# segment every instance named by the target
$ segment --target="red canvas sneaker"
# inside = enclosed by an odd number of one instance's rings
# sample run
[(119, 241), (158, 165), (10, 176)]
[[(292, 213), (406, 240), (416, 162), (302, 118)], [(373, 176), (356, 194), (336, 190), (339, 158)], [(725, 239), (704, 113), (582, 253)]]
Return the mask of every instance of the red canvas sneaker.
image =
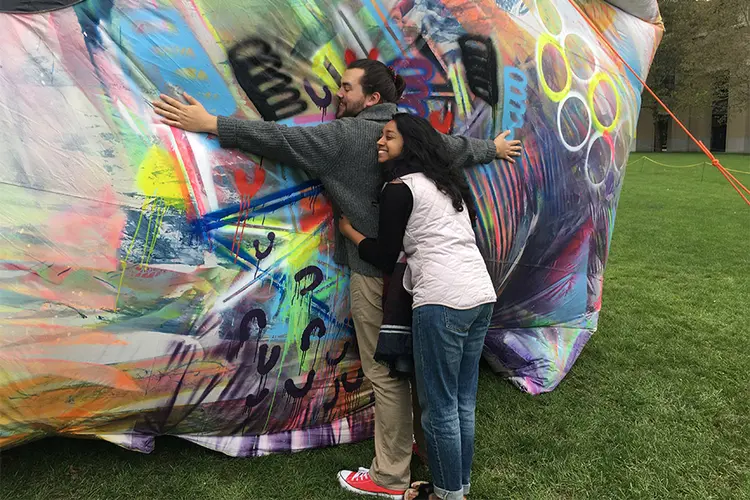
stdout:
[(343, 488), (353, 493), (397, 500), (401, 500), (405, 491), (394, 490), (382, 487), (376, 484), (370, 476), (369, 469), (361, 468), (357, 472), (353, 471), (343, 470), (338, 473), (338, 478), (340, 483)]

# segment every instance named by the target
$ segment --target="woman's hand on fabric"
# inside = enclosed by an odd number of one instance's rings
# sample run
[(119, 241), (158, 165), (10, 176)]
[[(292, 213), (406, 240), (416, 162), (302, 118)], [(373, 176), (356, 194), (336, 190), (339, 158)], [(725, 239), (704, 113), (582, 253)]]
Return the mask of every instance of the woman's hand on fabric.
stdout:
[(177, 100), (164, 94), (160, 94), (160, 101), (153, 101), (154, 111), (163, 118), (162, 123), (188, 131), (192, 132), (218, 134), (218, 122), (217, 117), (208, 113), (202, 104), (184, 91), (183, 96), (188, 103), (187, 105)]
[(507, 138), (510, 134), (510, 130), (507, 130), (496, 137), (493, 142), (494, 142), (496, 150), (496, 158), (503, 159), (511, 163), (515, 163), (514, 157), (519, 157), (522, 151), (521, 140), (514, 140), (508, 141)]
[(339, 220), (339, 229), (342, 234), (356, 245), (360, 244), (362, 240), (366, 239), (365, 236), (360, 233), (355, 229), (354, 229), (349, 220), (346, 216), (342, 214)]
[(354, 229), (349, 220), (346, 216), (342, 214), (339, 220), (339, 228), (342, 234), (348, 237), (352, 230)]

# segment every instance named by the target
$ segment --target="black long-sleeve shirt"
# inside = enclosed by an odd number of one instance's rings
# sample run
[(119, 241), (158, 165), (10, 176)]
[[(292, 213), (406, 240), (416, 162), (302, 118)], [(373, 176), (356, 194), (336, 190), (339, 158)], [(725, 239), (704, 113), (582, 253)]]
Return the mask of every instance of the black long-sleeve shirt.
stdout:
[(402, 182), (387, 183), (381, 192), (379, 212), (379, 230), (377, 238), (367, 238), (361, 241), (358, 246), (359, 258), (381, 269), (384, 273), (391, 274), (393, 270), (403, 246), (403, 240), (407, 224), (413, 208), (413, 198), (410, 188)]

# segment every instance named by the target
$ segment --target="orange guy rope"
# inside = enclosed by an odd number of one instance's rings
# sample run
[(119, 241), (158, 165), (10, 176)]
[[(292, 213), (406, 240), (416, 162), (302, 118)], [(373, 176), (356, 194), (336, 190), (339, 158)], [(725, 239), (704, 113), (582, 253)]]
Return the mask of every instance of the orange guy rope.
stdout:
[(728, 171), (702, 142), (696, 139), (684, 125), (666, 105), (645, 82), (610, 43), (599, 29), (595, 26), (591, 20), (575, 0), (569, 0), (569, 2), (578, 12), (609, 49), (627, 68), (638, 80), (659, 104), (682, 129), (687, 135), (701, 150), (711, 161), (712, 165), (717, 168), (748, 205), (750, 206), (750, 201), (742, 191), (750, 195), (750, 190), (741, 183), (732, 173)]

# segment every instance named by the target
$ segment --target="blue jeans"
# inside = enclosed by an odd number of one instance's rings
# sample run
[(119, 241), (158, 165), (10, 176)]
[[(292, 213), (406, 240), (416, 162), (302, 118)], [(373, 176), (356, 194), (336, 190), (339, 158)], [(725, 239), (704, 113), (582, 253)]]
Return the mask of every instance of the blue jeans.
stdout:
[(413, 312), (413, 340), (417, 388), (422, 414), (422, 424), (427, 442), (428, 460), (436, 495), (441, 499), (460, 500), (469, 493), (471, 469), (474, 451), (476, 394), (478, 382), (479, 364), (494, 305), (487, 304), (467, 310), (457, 310), (442, 306), (428, 305), (417, 307)]

